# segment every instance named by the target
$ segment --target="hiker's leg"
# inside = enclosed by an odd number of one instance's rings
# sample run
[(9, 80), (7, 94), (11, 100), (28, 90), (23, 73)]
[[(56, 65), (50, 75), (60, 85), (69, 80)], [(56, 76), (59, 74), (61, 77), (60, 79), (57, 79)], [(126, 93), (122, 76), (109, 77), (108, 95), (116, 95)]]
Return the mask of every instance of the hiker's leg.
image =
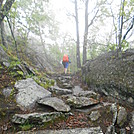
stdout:
[(67, 74), (67, 70), (69, 63), (70, 62), (66, 62), (66, 72)]
[(64, 72), (65, 72), (66, 75), (67, 71), (67, 69), (66, 67)]

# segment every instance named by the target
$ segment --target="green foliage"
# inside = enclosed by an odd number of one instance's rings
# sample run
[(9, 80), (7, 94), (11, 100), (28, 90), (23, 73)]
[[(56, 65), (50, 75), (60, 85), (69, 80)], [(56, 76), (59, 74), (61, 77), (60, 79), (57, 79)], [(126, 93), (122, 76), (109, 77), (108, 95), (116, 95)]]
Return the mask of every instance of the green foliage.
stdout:
[(117, 49), (117, 44), (110, 44), (112, 43), (109, 44), (107, 49), (109, 50), (107, 51), (112, 51)]
[(20, 65), (21, 62), (17, 60), (18, 61), (11, 61), (10, 64), (9, 68), (12, 68), (18, 66), (16, 65)]
[(129, 47), (129, 43), (125, 40), (123, 40), (121, 45), (122, 47), (123, 52), (125, 50)]
[(26, 124), (18, 126), (20, 127), (22, 131), (26, 131), (31, 129), (33, 126), (32, 124)]
[(10, 94), (10, 97), (14, 97), (13, 96), (15, 92), (15, 89), (13, 88)]
[(22, 76), (25, 74), (21, 71), (17, 71), (18, 74)]
[(18, 2), (16, 0), (13, 4), (11, 9), (9, 13), (9, 17), (13, 19), (21, 17), (20, 16), (18, 12), (17, 13)]
[(7, 48), (2, 44), (0, 44), (0, 45), (5, 52), (7, 51)]

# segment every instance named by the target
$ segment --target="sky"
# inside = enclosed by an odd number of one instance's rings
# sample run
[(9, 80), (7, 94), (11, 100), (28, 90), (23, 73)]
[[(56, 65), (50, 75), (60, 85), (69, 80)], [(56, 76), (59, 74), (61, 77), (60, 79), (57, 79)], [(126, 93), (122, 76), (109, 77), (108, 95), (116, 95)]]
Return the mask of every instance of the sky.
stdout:
[(70, 16), (72, 15), (73, 12), (74, 14), (74, 7), (73, 2), (72, 4), (70, 0), (56, 0), (56, 2), (55, 4), (55, 0), (51, 0), (51, 1), (53, 8), (53, 9), (56, 14), (56, 18), (60, 23), (60, 30), (65, 32), (65, 31), (70, 33), (74, 38), (76, 34), (75, 27), (75, 22), (74, 17)]

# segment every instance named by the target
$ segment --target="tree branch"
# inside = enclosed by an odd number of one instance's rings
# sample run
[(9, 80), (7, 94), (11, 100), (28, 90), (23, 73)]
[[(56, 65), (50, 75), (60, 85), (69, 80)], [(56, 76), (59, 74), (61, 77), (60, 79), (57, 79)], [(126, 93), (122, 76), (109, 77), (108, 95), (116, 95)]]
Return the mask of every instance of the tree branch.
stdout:
[(134, 23), (134, 17), (133, 15), (132, 23), (130, 27), (127, 31), (123, 37), (123, 39), (124, 41), (127, 35), (133, 27)]
[(93, 22), (96, 17), (99, 10), (100, 9), (98, 9), (90, 23), (89, 25), (88, 23), (88, 27), (90, 27), (93, 23)]

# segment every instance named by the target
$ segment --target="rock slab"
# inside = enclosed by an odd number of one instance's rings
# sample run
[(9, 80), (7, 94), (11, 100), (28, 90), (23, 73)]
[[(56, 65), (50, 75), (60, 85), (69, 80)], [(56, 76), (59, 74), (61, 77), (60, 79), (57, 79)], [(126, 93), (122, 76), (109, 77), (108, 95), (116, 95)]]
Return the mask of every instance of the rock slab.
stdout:
[(16, 96), (16, 101), (19, 105), (22, 110), (30, 109), (34, 107), (35, 106), (35, 102), (40, 99), (42, 98), (49, 97), (51, 96), (51, 92), (50, 92), (37, 84), (32, 78), (27, 78), (29, 79), (17, 81), (15, 84), (15, 88), (18, 90), (18, 94)]
[(39, 104), (45, 105), (49, 106), (53, 108), (57, 111), (62, 112), (69, 112), (71, 110), (69, 106), (65, 104), (62, 100), (57, 98), (58, 97), (48, 97), (50, 98), (45, 98), (38, 101)]

